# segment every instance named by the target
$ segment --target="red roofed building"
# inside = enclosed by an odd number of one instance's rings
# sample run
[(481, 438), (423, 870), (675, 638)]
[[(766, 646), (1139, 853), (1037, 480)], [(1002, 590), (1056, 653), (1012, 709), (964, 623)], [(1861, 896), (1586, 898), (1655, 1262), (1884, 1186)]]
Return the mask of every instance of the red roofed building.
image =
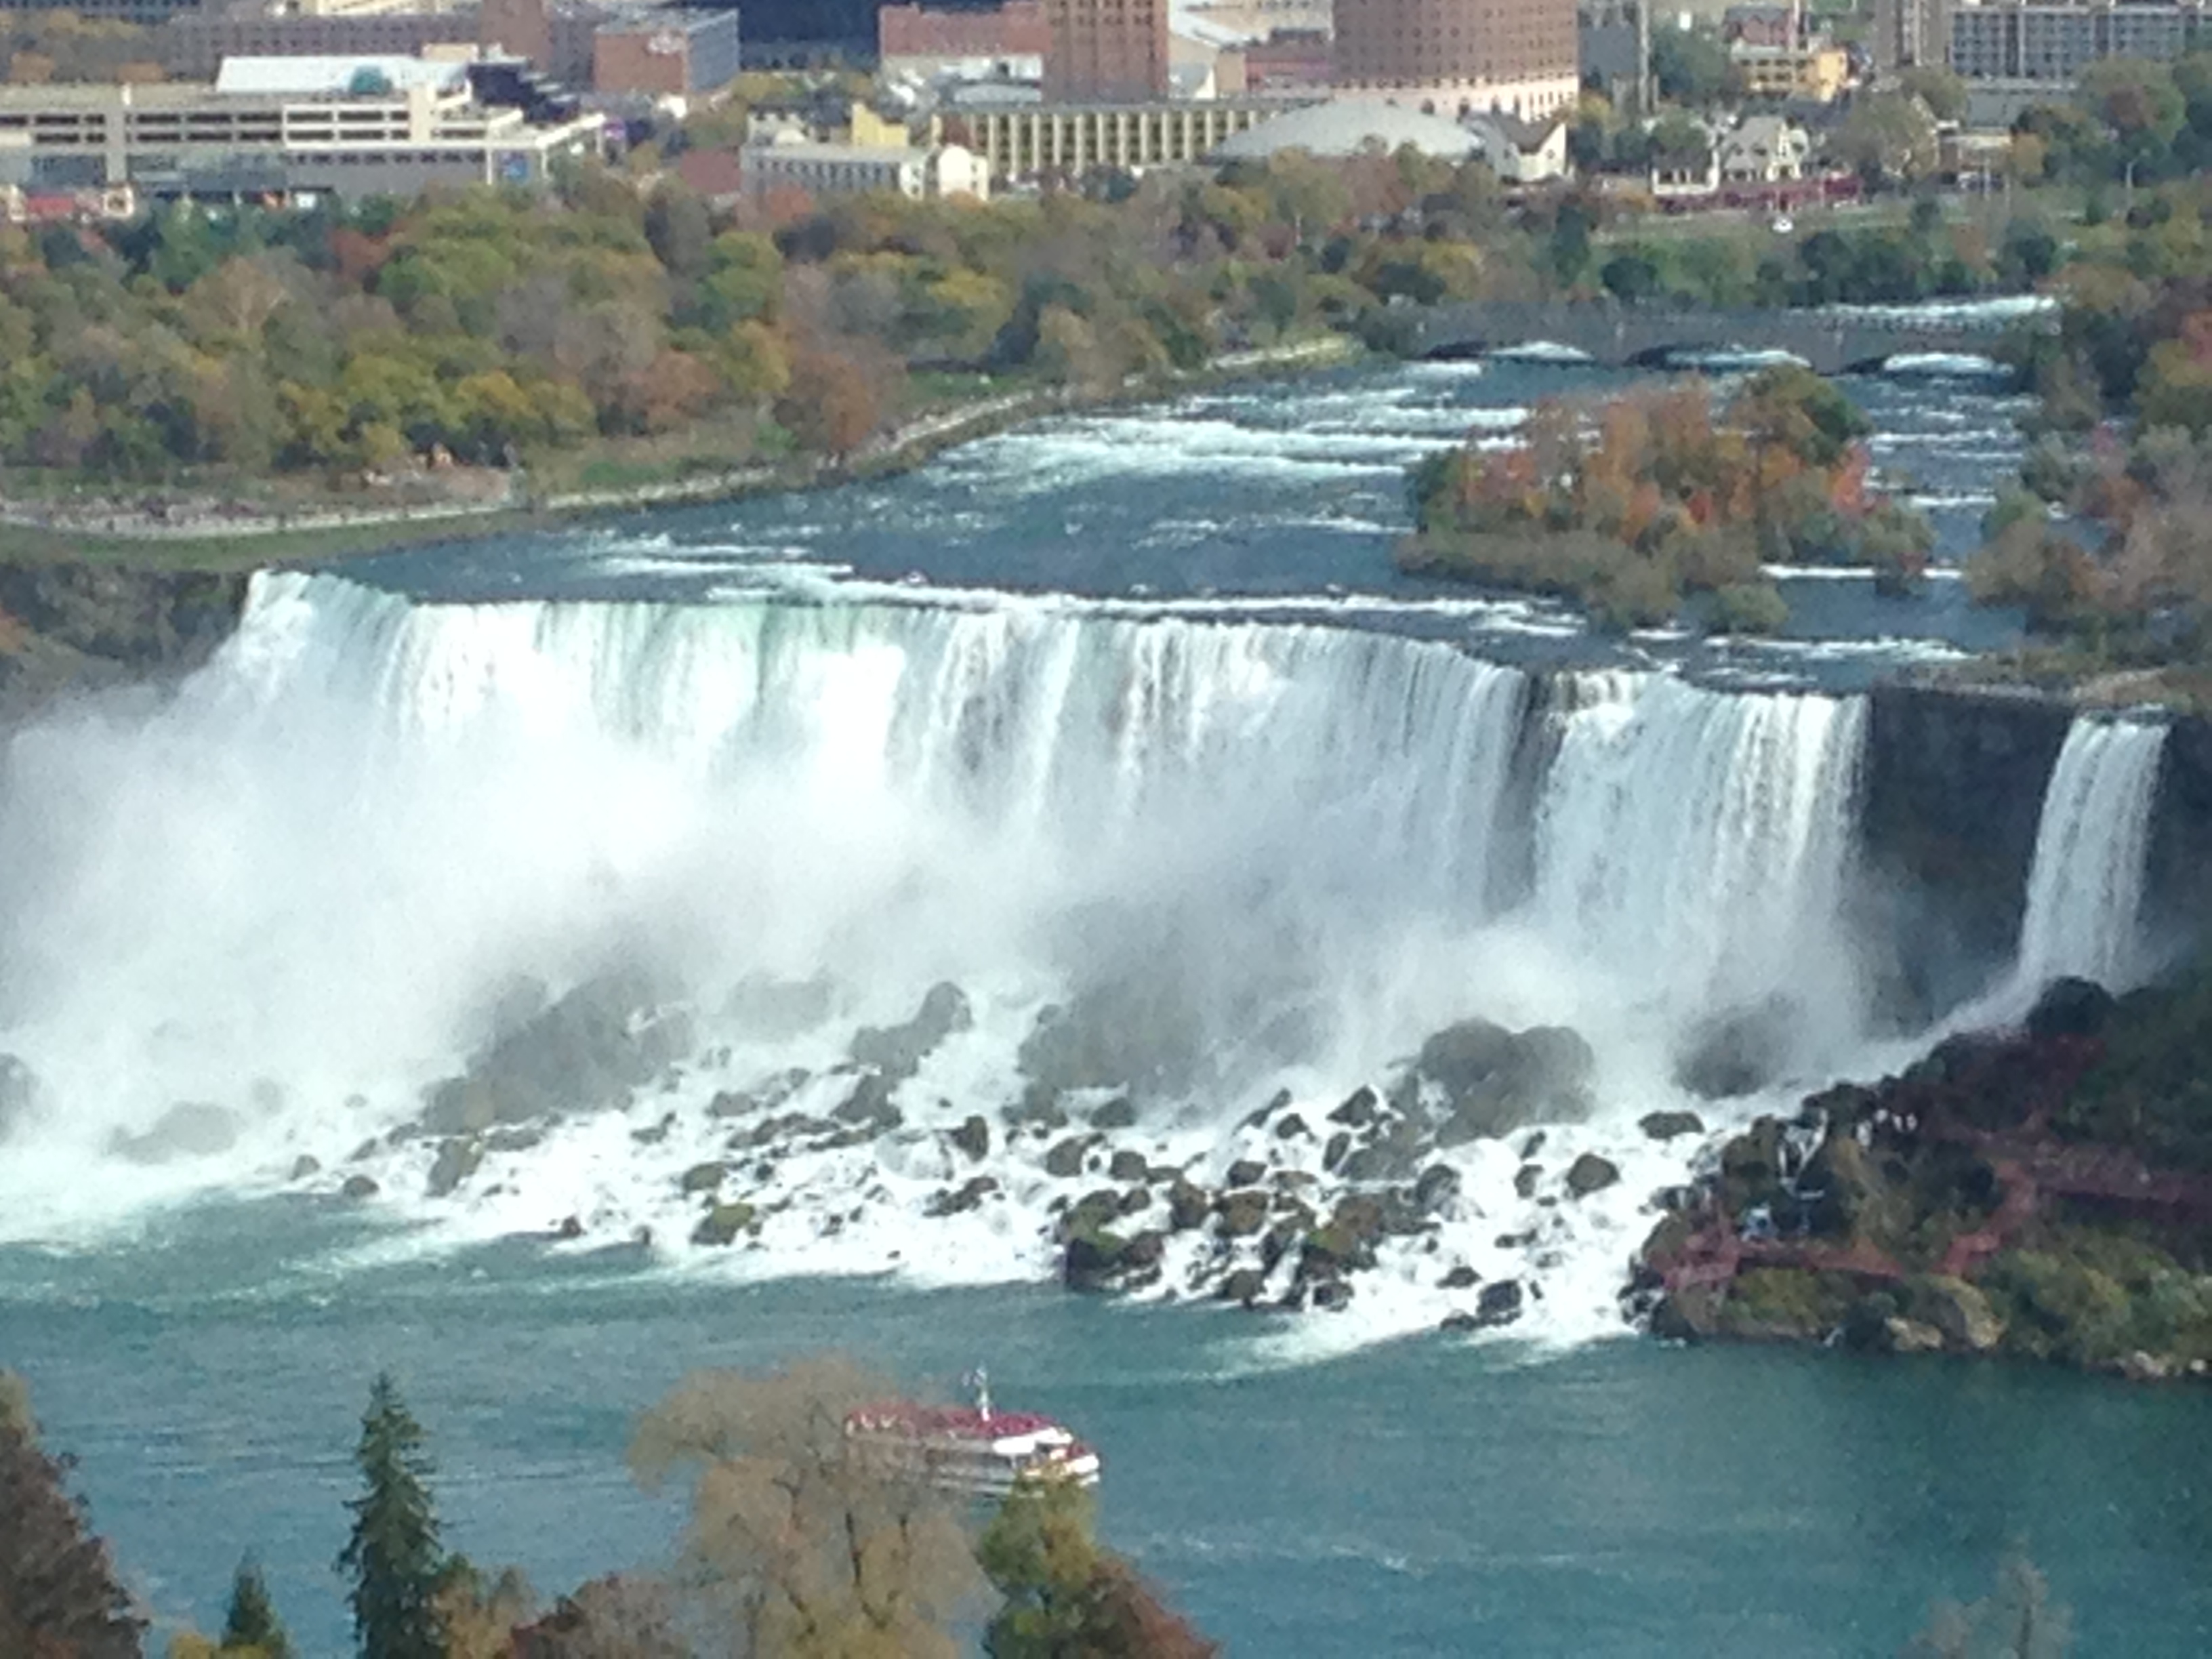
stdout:
[(976, 75), (999, 74), (1012, 79), (1038, 79), (1052, 38), (1042, 0), (1006, 0), (1001, 6), (988, 10), (935, 9), (915, 4), (884, 6), (878, 13), (879, 58), (884, 73), (929, 78), (946, 71)]

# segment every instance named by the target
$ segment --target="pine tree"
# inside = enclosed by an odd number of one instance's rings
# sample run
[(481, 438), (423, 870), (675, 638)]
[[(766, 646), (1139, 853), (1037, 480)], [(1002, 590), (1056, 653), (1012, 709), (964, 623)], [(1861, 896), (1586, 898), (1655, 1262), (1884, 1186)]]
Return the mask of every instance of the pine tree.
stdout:
[(434, 1604), (446, 1562), (428, 1482), (431, 1469), (422, 1448), (424, 1431), (407, 1410), (388, 1374), (383, 1374), (374, 1386), (356, 1456), (367, 1490), (348, 1505), (355, 1516), (354, 1529), (337, 1565), (355, 1583), (349, 1597), (362, 1659), (445, 1659), (446, 1644)]
[(241, 1561), (235, 1576), (221, 1646), (222, 1653), (248, 1652), (261, 1659), (292, 1659), (293, 1650), (274, 1607), (259, 1566), (250, 1555)]

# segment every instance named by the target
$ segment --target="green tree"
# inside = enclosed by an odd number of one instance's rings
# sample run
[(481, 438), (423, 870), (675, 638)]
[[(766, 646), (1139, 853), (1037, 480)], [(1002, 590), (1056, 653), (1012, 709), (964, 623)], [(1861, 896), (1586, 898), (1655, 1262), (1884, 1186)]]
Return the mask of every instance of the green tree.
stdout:
[(227, 1655), (252, 1655), (252, 1659), (292, 1659), (292, 1637), (288, 1637), (270, 1595), (269, 1581), (261, 1577), (261, 1565), (248, 1554), (230, 1582), (230, 1611), (223, 1619), (223, 1646), (218, 1650)]
[(259, 1566), (250, 1555), (241, 1561), (234, 1577), (220, 1650), (226, 1655), (251, 1655), (255, 1659), (291, 1659), (294, 1649), (277, 1614)]
[(1005, 1601), (985, 1632), (985, 1650), (991, 1659), (1206, 1659), (1219, 1650), (1165, 1606), (1133, 1569), (1097, 1542), (1091, 1495), (1068, 1482), (1025, 1485), (1009, 1495), (978, 1545), (978, 1560)]
[(1963, 122), (1967, 113), (1968, 96), (1965, 80), (1948, 68), (1932, 64), (1908, 67), (1899, 77), (1899, 88), (1906, 95), (1917, 98), (1939, 122)]
[(432, 1468), (422, 1449), (425, 1433), (407, 1409), (390, 1374), (380, 1374), (374, 1385), (355, 1457), (366, 1490), (348, 1505), (356, 1517), (351, 1535), (337, 1564), (354, 1581), (349, 1599), (362, 1659), (446, 1659), (446, 1644), (434, 1605), (447, 1563), (428, 1481)]
[(1723, 100), (1735, 92), (1739, 82), (1724, 44), (1710, 31), (1674, 27), (1655, 29), (1651, 38), (1650, 70), (1659, 97), (1692, 107), (1705, 107)]

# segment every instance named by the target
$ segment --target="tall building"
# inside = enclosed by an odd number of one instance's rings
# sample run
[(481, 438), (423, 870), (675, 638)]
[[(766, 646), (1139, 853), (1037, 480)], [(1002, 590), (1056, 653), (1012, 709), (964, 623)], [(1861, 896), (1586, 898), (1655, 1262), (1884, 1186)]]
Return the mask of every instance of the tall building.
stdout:
[(1539, 119), (1573, 107), (1578, 94), (1577, 7), (1574, 0), (1337, 0), (1335, 9), (1336, 89), (1339, 95), (1415, 104), (1430, 112), (1449, 115), (1496, 109)]
[(2106, 57), (2122, 57), (2172, 61), (2212, 38), (2212, 20), (2197, 0), (2135, 4), (2077, 3), (2075, 0), (1987, 0), (1978, 4), (1963, 2), (1948, 8), (1950, 68), (1970, 82), (2001, 80), (2069, 87), (2087, 66)]
[(1170, 88), (1170, 0), (1046, 0), (1050, 38), (1045, 64), (1044, 93), (1048, 100), (1139, 101), (1165, 97)]

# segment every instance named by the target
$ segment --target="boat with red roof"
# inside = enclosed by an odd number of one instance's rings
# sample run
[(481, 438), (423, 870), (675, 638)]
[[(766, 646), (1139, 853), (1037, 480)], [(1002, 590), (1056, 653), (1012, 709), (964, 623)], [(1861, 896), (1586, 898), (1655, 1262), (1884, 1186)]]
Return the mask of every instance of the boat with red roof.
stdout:
[(1097, 1484), (1102, 1469), (1098, 1455), (1057, 1420), (1038, 1413), (998, 1411), (992, 1403), (986, 1376), (980, 1370), (969, 1378), (976, 1393), (972, 1407), (934, 1406), (903, 1401), (861, 1407), (848, 1413), (843, 1427), (857, 1452), (893, 1478), (917, 1480), (944, 1491), (979, 1497), (1003, 1497), (1026, 1483), (1066, 1481), (1085, 1486)]

